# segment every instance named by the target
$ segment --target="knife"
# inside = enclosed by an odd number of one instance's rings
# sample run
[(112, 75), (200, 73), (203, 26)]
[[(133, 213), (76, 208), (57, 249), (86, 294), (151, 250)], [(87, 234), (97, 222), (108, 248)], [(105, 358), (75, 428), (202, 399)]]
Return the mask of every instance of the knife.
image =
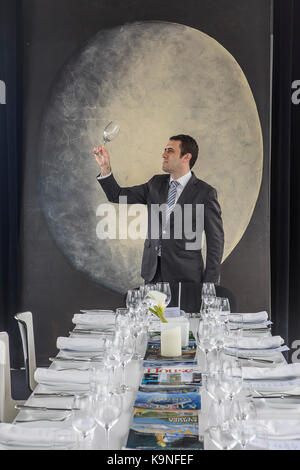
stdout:
[(300, 401), (300, 395), (284, 394), (280, 394), (282, 395), (268, 395), (256, 396), (252, 396), (252, 398), (257, 398), (261, 399), (266, 398), (266, 399), (277, 398), (281, 399), (288, 398), (294, 398), (298, 400), (299, 399)]
[[(56, 392), (58, 393), (52, 392), (51, 393), (45, 392), (46, 393), (38, 392), (34, 392), (34, 397), (38, 398), (47, 397), (75, 397), (75, 395), (74, 393), (70, 393), (64, 392), (66, 393), (60, 392)], [(80, 393), (79, 391), (76, 395), (80, 395)], [(87, 393), (85, 392), (81, 392), (83, 394)]]
[(224, 353), (229, 356), (234, 357), (237, 359), (244, 360), (252, 361), (253, 362), (257, 362), (266, 363), (275, 364), (275, 361), (266, 359), (262, 359), (251, 357), (236, 356), (232, 354), (228, 353)]
[(55, 357), (51, 357), (48, 359), (52, 362), (57, 361), (62, 361), (81, 362), (102, 362), (103, 358), (103, 356), (86, 357), (87, 358), (80, 356), (78, 357)]
[(27, 405), (15, 405), (15, 408), (21, 410), (30, 410), (49, 411), (69, 411), (78, 410), (78, 408), (58, 408), (41, 406)]

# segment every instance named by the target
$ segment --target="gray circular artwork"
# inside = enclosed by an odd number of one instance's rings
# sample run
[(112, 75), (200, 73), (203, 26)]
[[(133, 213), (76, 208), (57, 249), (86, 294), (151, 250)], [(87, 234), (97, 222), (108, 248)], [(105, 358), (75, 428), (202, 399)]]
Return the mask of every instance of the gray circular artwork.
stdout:
[[(181, 133), (191, 134), (199, 144), (199, 158), (193, 170), (197, 176), (216, 188), (222, 209), (225, 233), (224, 260), (240, 240), (248, 225), (256, 203), (261, 183), (263, 158), (261, 128), (256, 105), (245, 75), (236, 61), (218, 42), (204, 33), (184, 25), (156, 21), (134, 23), (99, 32), (68, 62), (53, 85), (52, 92), (43, 117), (39, 139), (39, 194), (41, 206), (51, 233), (58, 246), (74, 266), (105, 287), (122, 293), (141, 283), (140, 270), (144, 239), (99, 239), (100, 206), (108, 201), (96, 179), (99, 168), (93, 156), (93, 147), (102, 144), (103, 129), (109, 121), (116, 121), (121, 129), (117, 138), (107, 145), (111, 154), (113, 173), (122, 187), (145, 183), (154, 174), (161, 173), (162, 152), (170, 136)], [(112, 205), (118, 216), (120, 207)], [(129, 214), (127, 224), (134, 218)]]

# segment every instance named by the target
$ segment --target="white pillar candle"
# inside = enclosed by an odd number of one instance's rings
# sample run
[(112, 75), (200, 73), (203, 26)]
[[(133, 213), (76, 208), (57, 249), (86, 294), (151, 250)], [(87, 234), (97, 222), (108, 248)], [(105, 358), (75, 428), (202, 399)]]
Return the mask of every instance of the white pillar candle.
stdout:
[(181, 345), (181, 327), (170, 323), (161, 323), (161, 356), (170, 357), (176, 357), (181, 356), (182, 352)]
[(181, 346), (183, 347), (187, 347), (189, 343), (189, 321), (187, 318), (183, 317), (171, 317), (173, 318), (168, 318), (168, 322), (174, 324), (175, 324), (181, 327)]

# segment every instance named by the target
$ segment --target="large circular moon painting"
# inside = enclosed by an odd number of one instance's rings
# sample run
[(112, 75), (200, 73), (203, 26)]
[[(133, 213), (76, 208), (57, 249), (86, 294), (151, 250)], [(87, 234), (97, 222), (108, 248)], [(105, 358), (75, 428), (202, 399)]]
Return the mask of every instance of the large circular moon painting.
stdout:
[(121, 129), (117, 138), (108, 144), (114, 175), (121, 186), (130, 186), (144, 183), (157, 173), (161, 173), (162, 153), (171, 135), (183, 133), (193, 136), (199, 144), (199, 157), (193, 170), (197, 177), (216, 187), (222, 210), (225, 234), (225, 248), (223, 260), (232, 252), (247, 228), (256, 203), (261, 183), (263, 157), (261, 128), (256, 105), (246, 77), (235, 59), (216, 40), (197, 30), (184, 25), (155, 21), (133, 23), (99, 32), (67, 63), (54, 83), (42, 120), (39, 144), (39, 194), (41, 206), (53, 238), (60, 249), (75, 267), (103, 286), (121, 293), (141, 283), (140, 271), (144, 239), (99, 239), (97, 229), (100, 219), (98, 206), (108, 202), (96, 178), (99, 168), (93, 156), (93, 147), (102, 144), (103, 128), (111, 121), (116, 121)]

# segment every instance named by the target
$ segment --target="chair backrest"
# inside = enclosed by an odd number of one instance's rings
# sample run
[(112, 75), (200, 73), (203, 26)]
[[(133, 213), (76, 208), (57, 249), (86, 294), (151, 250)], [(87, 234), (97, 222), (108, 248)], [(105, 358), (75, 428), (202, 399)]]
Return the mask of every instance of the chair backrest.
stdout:
[(37, 384), (34, 379), (34, 375), (36, 368), (36, 359), (35, 346), (33, 324), (32, 313), (28, 311), (29, 312), (23, 312), (16, 314), (14, 318), (18, 321), (18, 324), (21, 336), (23, 349), (24, 358), (24, 362), (26, 373), (27, 384), (31, 391), (33, 391)]
[(13, 401), (11, 395), (11, 384), (10, 367), (9, 344), (9, 338), (7, 332), (0, 332), (0, 422), (12, 422), (19, 411), (14, 407), (17, 402)]

